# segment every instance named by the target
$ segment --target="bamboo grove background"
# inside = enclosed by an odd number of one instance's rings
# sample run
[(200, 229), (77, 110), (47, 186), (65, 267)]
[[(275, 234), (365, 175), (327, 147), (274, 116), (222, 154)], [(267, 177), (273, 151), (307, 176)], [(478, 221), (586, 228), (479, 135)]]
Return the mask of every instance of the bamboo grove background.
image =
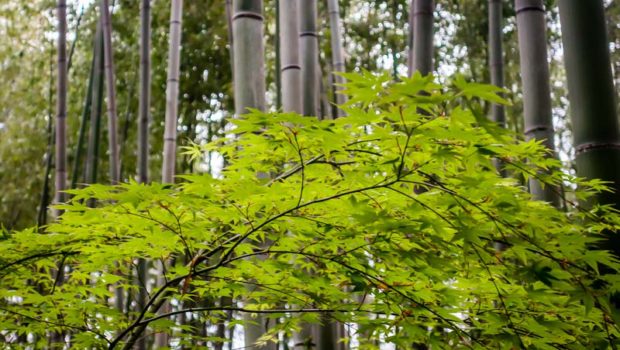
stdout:
[[(575, 155), (588, 152), (592, 134), (610, 145), (618, 142), (618, 130), (599, 135), (586, 124), (573, 125), (569, 117), (568, 87), (576, 90), (585, 83), (566, 76), (565, 68), (575, 72), (574, 77), (590, 74), (581, 67), (605, 67), (606, 62), (564, 61), (563, 53), (588, 49), (561, 38), (573, 36), (586, 29), (577, 19), (560, 28), (560, 10), (569, 20), (576, 4), (557, 7), (560, 1), (406, 0), (307, 0), (223, 1), (104, 0), (92, 2), (36, 1), (25, 3), (3, 0), (0, 4), (2, 16), (0, 55), (1, 73), (6, 88), (0, 93), (0, 207), (0, 224), (11, 230), (48, 222), (61, 213), (48, 211), (49, 204), (66, 200), (62, 190), (91, 183), (150, 182), (174, 183), (174, 175), (198, 172), (217, 173), (227, 161), (215, 151), (196, 161), (179, 152), (179, 147), (220, 138), (228, 126), (227, 119), (243, 114), (247, 108), (290, 111), (326, 119), (346, 116), (333, 105), (346, 102), (345, 97), (336, 93), (344, 79), (332, 72), (390, 71), (394, 78), (416, 71), (436, 74), (442, 83), (458, 72), (468, 79), (507, 87), (511, 107), (485, 106), (490, 118), (525, 138), (547, 139), (546, 147), (556, 150), (569, 172), (575, 172)], [(607, 41), (599, 44), (610, 48), (615, 85), (620, 84), (620, 7), (616, 1), (603, 1)], [(609, 95), (613, 87), (581, 89), (584, 101), (572, 104), (577, 113), (591, 113), (595, 107), (600, 115), (616, 115), (609, 105), (589, 106), (587, 93)], [(601, 159), (619, 159), (611, 150), (609, 154), (580, 157), (587, 176), (601, 174)], [(531, 180), (529, 187), (535, 198), (558, 203), (552, 191)], [(246, 343), (260, 338), (260, 330), (247, 329)], [(165, 346), (169, 341), (164, 335), (155, 339), (155, 346)], [(334, 333), (341, 331), (338, 324), (328, 324)], [(617, 196), (611, 195), (605, 201), (617, 204)], [(593, 43), (604, 38), (593, 31)]]

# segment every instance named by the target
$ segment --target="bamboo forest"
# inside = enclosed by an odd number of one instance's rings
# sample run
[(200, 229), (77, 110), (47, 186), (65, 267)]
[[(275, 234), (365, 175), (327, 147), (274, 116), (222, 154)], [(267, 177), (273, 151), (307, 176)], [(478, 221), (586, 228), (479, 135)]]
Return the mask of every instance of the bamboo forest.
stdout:
[(609, 0), (0, 0), (0, 179), (0, 349), (430, 350), (445, 349), (615, 350), (620, 347), (620, 1)]

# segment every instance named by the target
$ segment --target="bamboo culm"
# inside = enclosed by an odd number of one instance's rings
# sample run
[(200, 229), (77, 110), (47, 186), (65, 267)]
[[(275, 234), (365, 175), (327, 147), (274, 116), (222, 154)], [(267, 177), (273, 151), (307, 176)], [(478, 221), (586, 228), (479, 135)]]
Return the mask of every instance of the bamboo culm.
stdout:
[(114, 62), (113, 57), (111, 32), (112, 32), (111, 18), (109, 4), (109, 0), (101, 0), (101, 10), (104, 50), (104, 66), (106, 78), (106, 83), (108, 123), (109, 161), (110, 165), (109, 173), (111, 184), (118, 184), (120, 179), (120, 168), (117, 119)]
[(93, 89), (93, 81), (96, 67), (95, 66), (95, 53), (93, 53), (87, 91), (80, 121), (80, 127), (78, 136), (78, 140), (75, 151), (74, 162), (72, 169), (71, 183), (70, 188), (75, 189), (76, 188), (79, 176), (80, 163), (82, 158), (83, 148), (89, 118), (92, 105)]
[(414, 74), (412, 73), (418, 71), (423, 75), (427, 75), (433, 72), (434, 33), (433, 31), (434, 21), (434, 11), (435, 5), (434, 0), (412, 0), (411, 19), (411, 23), (413, 23), (413, 58), (410, 64), (411, 67), (409, 75)]
[(166, 109), (164, 139), (163, 168), (162, 166), (162, 182), (167, 183), (174, 183), (176, 160), (176, 146), (178, 110), (179, 80), (182, 21), (183, 0), (173, 0), (171, 6), (170, 29), (168, 63), (168, 71), (166, 95)]
[[(559, 5), (570, 108), (576, 158), (577, 175), (581, 177), (605, 180), (613, 191), (599, 193), (596, 198), (599, 203), (613, 205), (616, 209), (620, 209), (620, 128), (618, 124), (617, 105), (606, 27), (604, 5), (602, 0), (560, 0)], [(620, 241), (616, 232), (609, 235), (607, 240), (603, 242), (604, 248), (614, 252), (616, 257), (620, 257)], [(614, 297), (618, 303), (618, 297)]]
[(58, 53), (57, 70), (58, 74), (57, 81), (57, 97), (55, 139), (55, 203), (61, 203), (65, 202), (66, 196), (64, 192), (67, 188), (67, 168), (66, 139), (67, 92), (67, 63), (66, 40), (67, 25), (66, 14), (67, 7), (66, 0), (58, 0), (57, 7), (58, 29)]
[(302, 79), (302, 106), (303, 114), (307, 116), (318, 116), (319, 102), (318, 46), (317, 23), (317, 0), (304, 0), (300, 2), (300, 46)]
[[(265, 74), (263, 33), (263, 0), (234, 0), (232, 18), (234, 63), (233, 67), (235, 110), (236, 117), (239, 118), (248, 112), (248, 108), (252, 108), (265, 111)], [(244, 315), (244, 329), (245, 347), (252, 348), (269, 326), (265, 324), (266, 318), (260, 316), (253, 318), (249, 315)], [(276, 350), (275, 344), (270, 343), (262, 349)]]
[(301, 68), (299, 46), (299, 29), (298, 25), (299, 15), (299, 0), (279, 0), (280, 14), (286, 14), (279, 16), (280, 28), (280, 36), (281, 60), (280, 71), (281, 69), (283, 112), (291, 112), (302, 113)]
[(98, 21), (94, 44), (94, 63), (93, 92), (93, 100), (90, 112), (90, 123), (88, 141), (87, 154), (84, 175), (84, 183), (89, 184), (95, 184), (97, 181), (100, 135), (100, 128), (103, 105), (104, 75), (103, 33), (102, 28), (102, 22)]
[(151, 79), (150, 71), (151, 67), (150, 53), (151, 45), (150, 0), (141, 0), (140, 52), (140, 84), (138, 128), (138, 181), (141, 183), (148, 183), (149, 155), (149, 133), (150, 111)]
[[(151, 62), (150, 58), (151, 42), (151, 27), (150, 0), (141, 0), (140, 53), (140, 92), (139, 105), (138, 128), (138, 182), (143, 183), (149, 183), (149, 136), (151, 81)], [(137, 306), (139, 310), (143, 310), (146, 304), (148, 296), (147, 288), (148, 278), (148, 267), (146, 259), (139, 259), (136, 270), (138, 287)], [(145, 350), (147, 346), (146, 338), (142, 337), (137, 341), (137, 348), (140, 350)]]
[(47, 215), (50, 198), (50, 180), (53, 163), (53, 158), (55, 139), (55, 137), (52, 106), (53, 102), (54, 67), (53, 57), (50, 57), (48, 96), (47, 134), (48, 138), (47, 143), (47, 147), (45, 159), (45, 167), (43, 187), (41, 195), (37, 220), (37, 226), (40, 228), (47, 223)]
[[(491, 84), (501, 88), (504, 88), (504, 71), (503, 48), (502, 42), (503, 38), (502, 32), (503, 30), (503, 9), (502, 0), (488, 0), (489, 40), (488, 57), (490, 74), (491, 80)], [(491, 120), (502, 126), (505, 126), (505, 110), (503, 106), (498, 104), (492, 104), (491, 109)]]
[[(346, 68), (344, 49), (342, 42), (342, 30), (339, 5), (338, 0), (327, 0), (330, 24), (331, 36), (332, 62), (333, 74), (332, 80), (334, 83), (334, 90), (336, 94), (336, 104), (340, 106), (345, 104), (347, 101), (347, 96), (339, 92), (344, 88), (339, 86), (347, 81), (343, 77), (337, 74), (345, 72)], [(337, 111), (337, 117), (342, 117), (346, 115), (342, 109), (338, 108)]]
[[(117, 184), (120, 182), (120, 164), (118, 136), (118, 127), (116, 103), (115, 73), (114, 66), (112, 42), (112, 30), (110, 9), (108, 0), (101, 0), (101, 11), (103, 35), (104, 59), (104, 66), (106, 78), (107, 105), (108, 121), (109, 167), (110, 183)], [(124, 289), (116, 287), (115, 290), (115, 308), (121, 312), (124, 308)]]
[[(515, 0), (515, 7), (517, 14), (517, 23), (523, 96), (524, 114), (524, 126), (526, 139), (543, 140), (544, 144), (550, 151), (554, 153), (554, 132), (552, 116), (549, 69), (547, 58), (547, 44), (545, 10), (542, 0)], [(547, 186), (543, 187), (537, 179), (531, 179), (529, 183), (531, 195), (536, 199), (546, 201), (556, 206), (560, 205), (557, 189)]]

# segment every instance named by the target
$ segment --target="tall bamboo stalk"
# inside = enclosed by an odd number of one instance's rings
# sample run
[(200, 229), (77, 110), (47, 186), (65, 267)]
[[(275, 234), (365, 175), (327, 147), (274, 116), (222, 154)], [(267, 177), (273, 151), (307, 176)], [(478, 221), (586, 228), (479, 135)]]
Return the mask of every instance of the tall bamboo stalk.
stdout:
[[(176, 159), (178, 111), (178, 103), (180, 72), (180, 59), (183, 7), (183, 0), (173, 0), (171, 3), (171, 8), (169, 32), (169, 41), (168, 64), (166, 96), (166, 104), (163, 159), (162, 170), (162, 183), (174, 183), (174, 179), (176, 167)], [(168, 346), (169, 338), (168, 333), (158, 333), (155, 338), (155, 346), (158, 348)], [(170, 305), (166, 302), (160, 310), (163, 313), (169, 311)], [(162, 274), (165, 269), (163, 261), (159, 268)], [(157, 285), (162, 285), (164, 281), (160, 279)]]
[[(617, 97), (614, 86), (605, 20), (604, 5), (602, 0), (560, 0), (559, 5), (570, 106), (578, 176), (592, 179), (597, 178), (608, 182), (613, 191), (599, 194), (596, 199), (600, 204), (610, 204), (620, 210), (620, 131), (617, 112)], [(620, 256), (620, 240), (617, 233), (609, 236), (607, 241), (603, 244), (604, 248), (614, 251), (616, 256)]]
[[(234, 69), (234, 92), (236, 117), (240, 117), (247, 112), (249, 107), (265, 111), (265, 72), (263, 36), (264, 30), (263, 25), (264, 19), (262, 14), (263, 10), (263, 0), (234, 0), (232, 21), (233, 35)], [(251, 315), (245, 314), (244, 335), (246, 347), (252, 348), (266, 330), (265, 319), (262, 315), (252, 319)], [(262, 349), (276, 349), (275, 343), (270, 343)]]
[[(342, 42), (342, 30), (341, 25), (339, 4), (338, 0), (327, 0), (330, 23), (331, 37), (332, 61), (332, 67), (334, 73), (341, 73), (346, 71), (346, 65), (344, 55), (344, 48)], [(347, 96), (339, 92), (344, 88), (338, 85), (344, 84), (346, 81), (343, 77), (337, 74), (333, 75), (332, 80), (334, 83), (334, 90), (336, 94), (336, 105), (344, 105), (347, 101)], [(337, 117), (343, 117), (345, 114), (342, 109), (338, 108), (337, 111)]]
[(174, 183), (176, 159), (176, 147), (178, 110), (179, 78), (182, 23), (183, 0), (173, 0), (171, 4), (170, 31), (168, 61), (168, 72), (166, 96), (166, 107), (163, 160), (162, 173), (162, 182), (167, 183)]
[(112, 31), (111, 18), (109, 6), (109, 0), (101, 0), (101, 11), (103, 30), (104, 56), (104, 63), (106, 79), (107, 106), (108, 120), (108, 133), (110, 172), (110, 180), (113, 185), (119, 183), (120, 177), (120, 165), (117, 120), (116, 99), (115, 76), (113, 55), (112, 46)]
[(414, 26), (415, 12), (414, 10), (415, 0), (411, 0), (410, 2), (408, 18), (408, 34), (407, 41), (408, 39), (407, 54), (407, 60), (408, 76), (411, 77), (414, 71)]
[(413, 37), (413, 58), (411, 62), (411, 69), (409, 75), (413, 75), (413, 72), (418, 71), (423, 75), (427, 75), (433, 72), (434, 32), (433, 33), (434, 11), (435, 5), (434, 0), (413, 0), (412, 7)]
[(139, 106), (138, 129), (138, 182), (143, 183), (148, 183), (149, 153), (149, 133), (150, 111), (151, 79), (150, 71), (151, 62), (150, 57), (151, 41), (150, 4), (150, 0), (141, 0), (140, 15), (141, 20), (140, 41), (140, 85)]
[(276, 94), (276, 110), (280, 110), (282, 107), (282, 79), (280, 67), (281, 65), (281, 45), (280, 34), (281, 30), (280, 19), (281, 15), (280, 10), (280, 6), (279, 4), (281, 0), (275, 0), (275, 34), (274, 39), (275, 61), (275, 72)]
[[(149, 183), (149, 132), (150, 112), (151, 84), (151, 61), (150, 57), (151, 43), (151, 17), (150, 0), (142, 0), (140, 10), (140, 74), (140, 88), (139, 105), (138, 128), (138, 182), (143, 183)], [(148, 280), (147, 261), (144, 259), (139, 259), (136, 270), (138, 290), (137, 304), (139, 311), (145, 308), (148, 296), (147, 287)], [(144, 350), (147, 348), (146, 339), (143, 337), (138, 340), (137, 347), (140, 350)]]
[(279, 18), (280, 26), (280, 36), (281, 60), (280, 71), (281, 69), (283, 110), (286, 112), (293, 112), (302, 113), (301, 71), (299, 45), (299, 0), (279, 0), (280, 14)]
[(71, 184), (70, 187), (72, 189), (76, 188), (79, 176), (80, 163), (82, 158), (83, 148), (86, 133), (87, 125), (89, 118), (92, 104), (93, 82), (96, 67), (95, 66), (95, 58), (93, 54), (87, 89), (87, 91), (80, 121), (80, 127), (74, 157), (74, 164), (72, 168)]
[(303, 97), (302, 102), (303, 114), (307, 116), (318, 116), (319, 103), (318, 46), (317, 25), (317, 0), (302, 0), (300, 7), (300, 46), (302, 77), (302, 91)]
[(55, 136), (56, 140), (55, 151), (55, 203), (61, 203), (65, 202), (66, 196), (64, 192), (67, 187), (67, 176), (66, 131), (67, 99), (67, 79), (68, 81), (67, 66), (66, 37), (67, 28), (66, 11), (67, 7), (66, 0), (58, 0), (57, 5), (58, 29), (58, 51), (57, 70), (58, 74), (57, 81), (57, 108)]
[[(106, 77), (107, 107), (108, 117), (108, 131), (110, 178), (111, 184), (118, 184), (120, 181), (120, 162), (118, 136), (116, 101), (115, 72), (113, 56), (112, 39), (112, 30), (110, 10), (108, 0), (101, 0), (101, 10), (103, 34), (104, 60), (104, 66)], [(116, 287), (115, 290), (115, 308), (120, 311), (124, 310), (124, 289)]]
[(233, 70), (234, 62), (234, 48), (233, 39), (232, 18), (233, 14), (232, 4), (232, 0), (225, 0), (225, 12), (227, 24), (227, 28), (229, 45), (229, 53), (231, 70), (234, 75), (234, 68)]
[(47, 148), (45, 156), (45, 167), (43, 188), (41, 194), (37, 219), (37, 225), (39, 229), (47, 222), (48, 207), (50, 199), (50, 181), (53, 162), (53, 158), (55, 139), (55, 133), (53, 127), (53, 96), (54, 74), (54, 63), (53, 54), (50, 53), (49, 70), (48, 98), (47, 117)]
[[(525, 134), (527, 139), (543, 140), (545, 146), (552, 152), (554, 151), (554, 132), (552, 117), (549, 70), (547, 58), (547, 45), (545, 11), (543, 0), (515, 0), (515, 7), (517, 15), (517, 22), (521, 72), (523, 91)], [(538, 180), (530, 179), (530, 191), (535, 199), (546, 201), (559, 206), (559, 197), (556, 190), (548, 186), (543, 187)]]
[[(502, 0), (488, 0), (488, 6), (489, 36), (488, 55), (491, 83), (496, 86), (502, 88), (504, 87), (504, 66), (502, 41), (503, 39), (503, 27)], [(499, 104), (492, 104), (491, 109), (491, 120), (502, 126), (505, 126), (505, 110), (503, 106)]]
[(88, 141), (87, 154), (84, 175), (84, 183), (93, 184), (97, 182), (97, 177), (98, 169), (97, 169), (99, 153), (100, 127), (103, 103), (104, 77), (104, 65), (103, 38), (102, 21), (97, 22), (97, 28), (94, 41), (94, 54), (93, 99), (92, 106), (90, 112), (90, 123)]

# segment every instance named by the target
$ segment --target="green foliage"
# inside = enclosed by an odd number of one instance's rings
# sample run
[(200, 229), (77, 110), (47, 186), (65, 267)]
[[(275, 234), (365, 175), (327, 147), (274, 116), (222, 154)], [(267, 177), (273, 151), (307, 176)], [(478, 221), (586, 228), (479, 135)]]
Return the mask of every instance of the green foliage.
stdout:
[[(432, 344), (433, 348), (566, 349), (605, 348), (619, 337), (618, 316), (609, 303), (609, 294), (620, 289), (617, 273), (620, 263), (606, 251), (591, 250), (603, 232), (619, 230), (620, 217), (609, 208), (597, 207), (589, 212), (567, 201), (567, 212), (533, 200), (517, 180), (501, 177), (493, 164), (497, 158), (515, 178), (538, 176), (550, 187), (578, 188), (575, 198), (586, 198), (605, 188), (601, 183), (574, 178), (559, 172), (560, 163), (546, 156), (544, 148), (536, 142), (515, 142), (512, 135), (484, 122), (475, 114), (480, 97), (500, 101), (490, 88), (456, 79), (458, 87), (444, 88), (419, 75), (394, 83), (389, 76), (349, 75), (347, 117), (329, 122), (295, 115), (254, 112), (237, 121), (231, 135), (187, 152), (199, 158), (202, 151), (218, 151), (228, 162), (220, 177), (187, 174), (178, 186), (124, 184), (114, 187), (95, 185), (73, 192), (73, 201), (61, 207), (66, 213), (43, 234), (30, 230), (5, 234), (0, 249), (0, 323), (5, 339), (17, 345), (25, 333), (40, 341), (50, 332), (69, 332), (76, 348), (131, 346), (144, 332), (168, 331), (190, 347), (203, 336), (169, 316), (186, 314), (213, 325), (226, 318), (226, 311), (266, 315), (281, 320), (263, 339), (268, 342), (279, 331), (291, 333), (304, 322), (318, 322), (323, 317), (358, 325), (360, 348), (375, 349), (372, 340), (381, 338), (407, 349), (414, 343)], [(152, 286), (147, 309), (121, 312), (113, 308), (114, 286), (135, 293), (134, 272), (139, 257), (168, 264), (163, 285)], [(212, 303), (202, 308), (200, 302), (224, 297), (238, 302), (237, 306)], [(165, 300), (173, 305), (170, 315), (156, 316)], [(86, 200), (95, 198), (100, 206), (87, 208)], [(66, 273), (65, 279), (56, 278), (59, 265)]]

